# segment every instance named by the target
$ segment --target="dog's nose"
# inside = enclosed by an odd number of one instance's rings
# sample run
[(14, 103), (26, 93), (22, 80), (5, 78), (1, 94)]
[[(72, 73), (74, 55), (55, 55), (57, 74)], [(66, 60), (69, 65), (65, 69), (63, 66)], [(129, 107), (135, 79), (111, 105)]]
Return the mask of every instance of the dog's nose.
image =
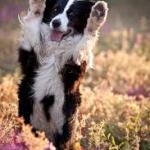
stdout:
[(53, 28), (58, 28), (61, 24), (60, 20), (56, 19), (57, 20), (53, 20), (52, 23)]

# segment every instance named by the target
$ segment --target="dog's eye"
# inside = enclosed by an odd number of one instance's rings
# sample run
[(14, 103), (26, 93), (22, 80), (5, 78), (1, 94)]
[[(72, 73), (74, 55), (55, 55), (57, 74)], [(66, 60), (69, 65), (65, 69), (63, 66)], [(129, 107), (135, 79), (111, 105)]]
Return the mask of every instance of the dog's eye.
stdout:
[(59, 5), (56, 4), (53, 8), (52, 12), (55, 13), (56, 13), (60, 10)]
[(55, 7), (53, 10), (54, 14), (55, 13), (58, 11), (58, 7)]
[(74, 13), (73, 12), (69, 12), (68, 15), (69, 19), (70, 18), (74, 16)]

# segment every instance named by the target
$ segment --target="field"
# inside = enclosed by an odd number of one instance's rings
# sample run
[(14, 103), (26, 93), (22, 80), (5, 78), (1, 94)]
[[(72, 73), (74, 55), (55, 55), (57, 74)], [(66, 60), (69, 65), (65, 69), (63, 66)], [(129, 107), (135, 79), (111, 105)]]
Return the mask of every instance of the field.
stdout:
[[(150, 47), (149, 43), (150, 35), (143, 33), (134, 34), (134, 38), (129, 31), (125, 30), (123, 32), (115, 31), (111, 32), (109, 36), (104, 35), (103, 33), (94, 51), (95, 55), (94, 66), (93, 70), (89, 70), (81, 86), (82, 96), (83, 101), (80, 110), (79, 122), (77, 136), (74, 145), (74, 150), (143, 150), (150, 150), (150, 58)], [(3, 51), (0, 52), (1, 62), (0, 97), (0, 149), (5, 150), (12, 150), (16, 149), (20, 150), (29, 149), (48, 149), (49, 146), (53, 150), (53, 146), (49, 145), (43, 134), (39, 138), (35, 138), (30, 131), (30, 127), (24, 125), (22, 119), (17, 118), (17, 86), (21, 77), (19, 69), (16, 64), (17, 52), (16, 50), (17, 46), (18, 29), (14, 31), (9, 32), (10, 37), (6, 37), (9, 42), (5, 43), (4, 38), (1, 38), (1, 50), (3, 47)]]
[[(113, 20), (109, 20), (102, 32), (94, 50), (94, 68), (89, 70), (88, 71), (85, 78), (82, 83), (81, 89), (82, 93), (82, 104), (80, 108), (78, 126), (76, 140), (73, 146), (75, 150), (150, 150), (150, 41), (150, 35), (148, 22), (144, 17), (139, 21), (138, 28), (124, 28), (126, 27), (119, 28), (116, 24), (116, 27), (109, 27)], [(31, 132), (31, 126), (25, 126), (22, 118), (17, 117), (18, 104), (17, 91), (21, 76), (20, 70), (17, 61), (17, 49), (19, 41), (18, 41), (20, 34), (17, 20), (13, 21), (14, 16), (16, 19), (16, 13), (24, 7), (24, 2), (16, 0), (14, 4), (16, 8), (20, 4), (19, 9), (14, 10), (9, 0), (5, 0), (9, 5), (3, 9), (9, 8), (11, 16), (7, 11), (3, 11), (4, 13), (0, 13), (0, 23), (3, 22), (0, 26), (0, 105), (0, 150), (55, 150), (54, 146), (48, 142), (43, 133), (39, 133), (39, 137), (35, 137)], [(5, 19), (6, 19), (12, 21), (7, 23)], [(0, 2), (2, 8), (4, 2)], [(141, 8), (139, 4), (138, 9)]]

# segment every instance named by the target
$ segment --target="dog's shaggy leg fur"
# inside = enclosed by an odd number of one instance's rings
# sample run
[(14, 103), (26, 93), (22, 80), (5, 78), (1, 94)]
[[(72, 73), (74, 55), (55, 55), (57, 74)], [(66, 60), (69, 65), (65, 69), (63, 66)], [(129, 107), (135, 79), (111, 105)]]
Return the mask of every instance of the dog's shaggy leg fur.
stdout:
[(66, 127), (67, 131), (66, 133), (70, 133), (69, 137), (71, 138), (74, 133), (75, 123), (73, 118), (75, 117), (76, 119), (77, 115), (77, 109), (80, 105), (81, 104), (81, 100), (79, 88), (81, 80), (84, 76), (86, 71), (87, 62), (89, 65), (88, 58), (92, 56), (90, 54), (92, 49), (95, 44), (96, 40), (97, 40), (96, 33), (99, 32), (101, 27), (104, 23), (106, 19), (107, 15), (108, 8), (107, 7), (107, 3), (103, 2), (97, 2), (92, 8), (92, 9), (88, 22), (87, 26), (84, 32), (85, 32), (83, 37), (81, 41), (77, 47), (78, 53), (77, 52), (75, 53), (79, 55), (73, 55), (73, 60), (67, 62), (62, 71), (62, 75), (65, 88), (65, 100), (64, 111), (67, 119), (66, 123), (64, 127)]
[(79, 90), (80, 83), (85, 73), (86, 67), (86, 62), (83, 62), (80, 66), (76, 64), (75, 63), (72, 59), (71, 59), (67, 61), (67, 62), (64, 66), (61, 71), (62, 80), (64, 84), (65, 100), (65, 102), (63, 106), (63, 112), (66, 117), (66, 120), (64, 125), (63, 126), (63, 134), (61, 135), (57, 135), (55, 140), (56, 142), (55, 144), (59, 150), (70, 150), (73, 143), (75, 139), (76, 129), (76, 124), (78, 111), (77, 110), (81, 103), (81, 96)]
[(33, 93), (33, 89), (32, 88), (34, 81), (34, 76), (36, 75), (35, 71), (38, 67), (38, 62), (36, 56), (36, 55), (32, 49), (30, 52), (25, 49), (21, 48), (19, 50), (19, 64), (20, 62), (22, 72), (24, 75), (19, 86), (18, 92), (19, 104), (19, 116), (24, 118), (25, 123), (30, 123), (30, 114), (32, 114), (33, 100), (33, 96), (32, 98)]
[(81, 64), (82, 60), (86, 60), (87, 62), (88, 67), (93, 67), (93, 56), (92, 49), (93, 49), (98, 38), (98, 34), (99, 34), (101, 28), (105, 22), (107, 17), (108, 9), (107, 3), (103, 1), (99, 1), (95, 3), (95, 4), (92, 8), (90, 15), (88, 19), (87, 25), (84, 31), (84, 35), (80, 41), (80, 42), (77, 46), (75, 52), (74, 50), (73, 58), (75, 62), (79, 65)]
[(21, 16), (20, 14), (19, 19), (23, 33), (22, 32), (21, 47), (27, 49), (29, 51), (31, 51), (31, 47), (32, 49), (34, 46), (34, 51), (40, 51), (41, 47), (40, 31), (40, 27), (42, 20), (45, 7), (45, 0), (29, 0), (29, 9), (27, 13), (21, 13)]
[(36, 51), (35, 48), (38, 47), (37, 49), (39, 49), (40, 40), (39, 27), (40, 24), (42, 19), (43, 13), (45, 6), (45, 0), (31, 0), (29, 1), (30, 7), (30, 9), (26, 15), (22, 14), (19, 19), (20, 21), (23, 33), (19, 50), (19, 61), (23, 75), (24, 75), (21, 82), (19, 86), (18, 92), (19, 102), (19, 116), (22, 117), (23, 115), (25, 122), (26, 123), (30, 123), (30, 115), (32, 114), (33, 100), (33, 96), (32, 98), (33, 93), (33, 89), (32, 89), (34, 82), (34, 78), (36, 74), (35, 72), (38, 67), (39, 64), (38, 63), (37, 56), (35, 52)]

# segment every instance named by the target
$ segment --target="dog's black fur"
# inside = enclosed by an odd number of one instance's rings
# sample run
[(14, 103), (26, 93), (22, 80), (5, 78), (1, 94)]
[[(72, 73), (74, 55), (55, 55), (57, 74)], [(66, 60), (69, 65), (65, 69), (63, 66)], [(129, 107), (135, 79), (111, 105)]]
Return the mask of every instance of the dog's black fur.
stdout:
[(19, 61), (21, 66), (21, 70), (23, 75), (23, 78), (20, 85), (19, 86), (18, 94), (19, 100), (19, 116), (23, 116), (24, 118), (25, 123), (30, 123), (30, 115), (32, 114), (33, 110), (33, 105), (34, 101), (32, 96), (33, 94), (33, 89), (32, 89), (34, 82), (34, 78), (36, 75), (36, 70), (37, 70), (39, 66), (38, 64), (37, 57), (33, 49), (29, 52), (21, 48), (19, 50)]

